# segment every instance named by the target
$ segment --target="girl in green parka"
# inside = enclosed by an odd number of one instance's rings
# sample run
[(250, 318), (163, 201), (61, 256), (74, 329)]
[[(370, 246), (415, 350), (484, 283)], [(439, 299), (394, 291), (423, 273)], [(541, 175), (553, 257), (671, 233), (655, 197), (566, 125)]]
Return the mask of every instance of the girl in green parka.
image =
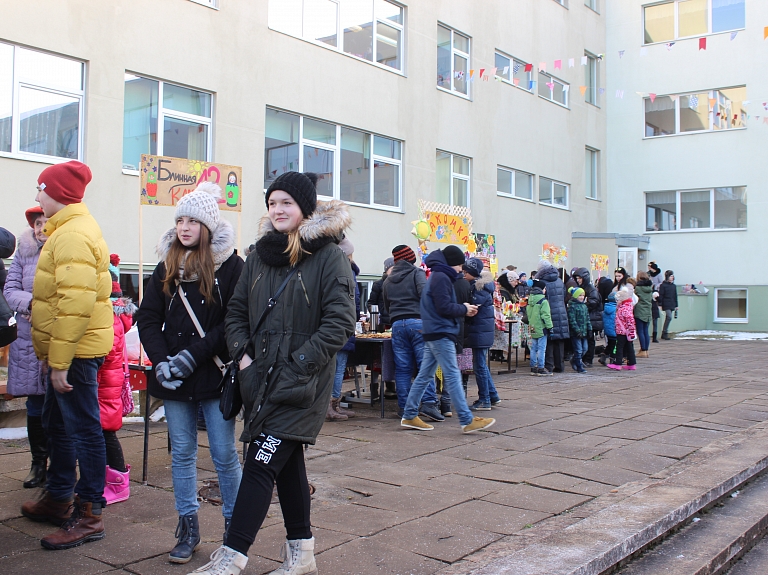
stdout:
[(545, 367), (545, 362), (548, 332), (553, 328), (550, 307), (545, 295), (546, 285), (543, 281), (533, 280), (531, 283), (532, 287), (526, 308), (526, 314), (530, 328), (530, 336), (529, 340), (531, 375), (553, 375)]
[(637, 355), (638, 358), (649, 358), (648, 352), (650, 343), (649, 328), (649, 324), (652, 318), (652, 306), (653, 284), (647, 273), (640, 271), (637, 275), (637, 280), (634, 292), (638, 299), (633, 311), (636, 322), (637, 334), (640, 345), (640, 351)]

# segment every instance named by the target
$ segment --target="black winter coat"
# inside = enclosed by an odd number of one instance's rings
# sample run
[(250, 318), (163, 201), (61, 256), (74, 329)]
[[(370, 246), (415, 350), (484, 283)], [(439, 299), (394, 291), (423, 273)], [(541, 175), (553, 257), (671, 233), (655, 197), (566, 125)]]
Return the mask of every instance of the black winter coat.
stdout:
[(565, 301), (565, 288), (556, 268), (550, 264), (547, 264), (537, 272), (536, 279), (546, 282), (546, 297), (550, 305), (550, 309), (553, 325), (549, 338), (553, 340), (569, 339), (570, 335), (569, 330), (569, 323)]
[(15, 236), (4, 228), (0, 228), (0, 292), (4, 288), (7, 272), (2, 258), (8, 258), (12, 256), (16, 249), (16, 240)]
[(489, 348), (493, 345), (495, 333), (495, 321), (493, 295), (495, 288), (495, 283), (490, 272), (483, 272), (480, 277), (472, 284), (472, 298), (470, 303), (478, 306), (478, 312), (475, 316), (465, 318), (465, 346), (473, 348)]
[(660, 284), (658, 292), (659, 293), (658, 300), (658, 304), (663, 311), (678, 309), (678, 304), (677, 289), (675, 284), (665, 280), (665, 281)]
[(593, 331), (603, 331), (602, 309), (603, 309), (602, 299), (598, 290), (591, 282), (589, 270), (585, 268), (579, 268), (576, 273), (577, 277), (581, 278), (582, 282), (581, 287), (585, 292), (585, 301), (588, 309), (590, 322), (592, 326)]
[(385, 274), (382, 278), (373, 283), (368, 301), (367, 302), (367, 310), (370, 312), (372, 305), (377, 305), (379, 311), (380, 325), (391, 325), (391, 319), (384, 300), (383, 293), (383, 284), (387, 276)]
[[(471, 303), (472, 297), (472, 287), (469, 281), (462, 277), (457, 280), (453, 285), (458, 304)], [(466, 320), (469, 318), (463, 317), (458, 318), (460, 326), (458, 343), (456, 345), (458, 354), (463, 352), (464, 347), (471, 347), (466, 341)]]
[(158, 264), (145, 291), (136, 319), (142, 343), (151, 362), (155, 365), (186, 349), (191, 353), (197, 364), (195, 371), (175, 390), (166, 389), (157, 382), (153, 371), (148, 373), (147, 381), (150, 395), (164, 400), (195, 401), (218, 398), (221, 393), (221, 372), (212, 359), (216, 354), (225, 363), (230, 360), (226, 345), (224, 321), (228, 303), (234, 291), (244, 265), (243, 260), (234, 252), (215, 273), (217, 283), (214, 287), (212, 301), (205, 302), (199, 290), (199, 282), (184, 282), (180, 284), (206, 335), (201, 338), (181, 299), (175, 290), (170, 297), (163, 292), (163, 281), (166, 272), (165, 263)]

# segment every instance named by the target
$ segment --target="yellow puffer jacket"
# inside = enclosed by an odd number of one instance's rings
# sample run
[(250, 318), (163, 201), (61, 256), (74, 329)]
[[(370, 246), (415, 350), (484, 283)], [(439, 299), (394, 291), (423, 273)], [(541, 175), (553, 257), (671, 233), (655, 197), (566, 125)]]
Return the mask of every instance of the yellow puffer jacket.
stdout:
[(111, 289), (111, 277), (108, 270), (109, 252), (99, 226), (83, 203), (67, 205), (47, 221), (44, 231), (49, 237), (40, 254), (33, 289), (32, 312), (32, 338), (37, 358), (47, 361), (53, 369), (68, 370), (73, 358), (93, 358), (106, 356), (113, 346), (113, 311), (110, 299)]

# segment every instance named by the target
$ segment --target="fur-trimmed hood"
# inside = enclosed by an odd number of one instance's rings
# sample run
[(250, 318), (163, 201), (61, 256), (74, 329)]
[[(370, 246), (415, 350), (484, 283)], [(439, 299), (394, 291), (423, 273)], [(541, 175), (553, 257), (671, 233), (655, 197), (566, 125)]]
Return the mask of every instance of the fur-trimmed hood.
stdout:
[(115, 315), (122, 315), (133, 316), (139, 308), (133, 303), (132, 298), (122, 297), (116, 299), (112, 302)]
[(24, 257), (33, 257), (43, 248), (38, 243), (35, 237), (34, 232), (31, 228), (27, 228), (17, 236), (17, 254)]
[(476, 281), (475, 284), (475, 288), (479, 290), (484, 289), (492, 294), (495, 290), (495, 283), (492, 275), (490, 271), (484, 270)]
[[(342, 239), (343, 232), (351, 225), (351, 218), (346, 204), (338, 200), (331, 200), (327, 201), (318, 201), (316, 208), (312, 215), (302, 221), (299, 227), (299, 233), (303, 242), (310, 243), (322, 237), (331, 237), (338, 241)], [(264, 215), (259, 222), (257, 241), (270, 232), (275, 231), (268, 215)]]
[[(235, 248), (235, 234), (232, 225), (226, 220), (222, 219), (216, 229), (211, 236), (211, 245), (214, 258), (214, 263), (216, 271), (231, 256)], [(165, 261), (171, 246), (177, 236), (175, 226), (162, 235), (156, 247), (156, 252), (161, 261)]]

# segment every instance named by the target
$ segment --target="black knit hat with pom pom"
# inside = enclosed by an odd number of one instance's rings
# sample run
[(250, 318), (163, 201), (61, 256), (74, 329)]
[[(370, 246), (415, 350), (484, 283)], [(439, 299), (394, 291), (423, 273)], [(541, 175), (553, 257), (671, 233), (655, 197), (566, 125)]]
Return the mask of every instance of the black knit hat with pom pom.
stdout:
[(282, 190), (289, 194), (296, 202), (299, 206), (305, 218), (310, 216), (315, 210), (317, 203), (317, 194), (316, 190), (317, 176), (315, 173), (286, 172), (277, 177), (269, 187), (266, 192), (265, 197), (265, 204), (269, 207), (268, 201), (272, 192), (276, 190)]

